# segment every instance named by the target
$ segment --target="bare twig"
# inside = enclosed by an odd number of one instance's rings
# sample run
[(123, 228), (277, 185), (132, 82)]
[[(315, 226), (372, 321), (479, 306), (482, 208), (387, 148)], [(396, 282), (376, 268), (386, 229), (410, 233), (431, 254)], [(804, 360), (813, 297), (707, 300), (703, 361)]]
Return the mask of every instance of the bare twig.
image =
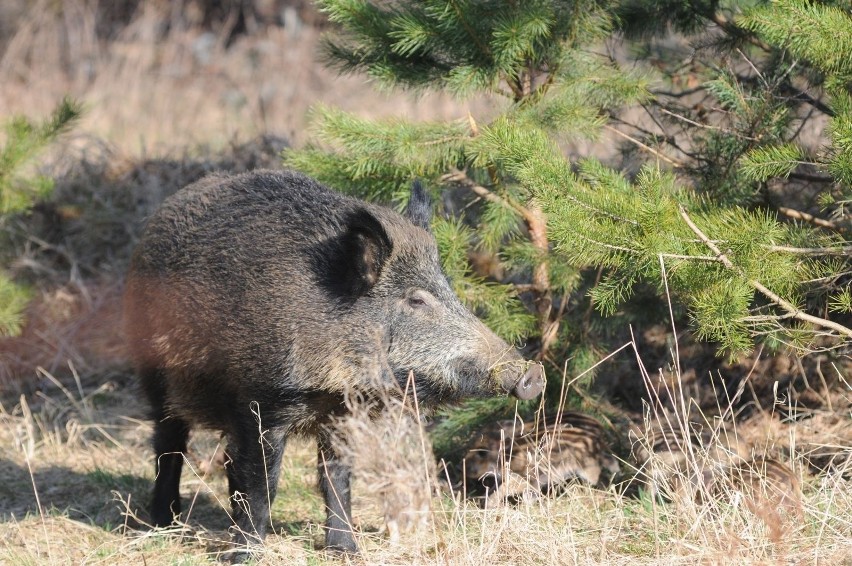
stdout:
[(639, 140), (611, 126), (604, 124), (602, 128), (606, 129), (627, 140), (664, 161), (677, 168), (682, 168), (683, 164), (678, 161), (673, 159), (666, 155), (651, 147)]
[[(792, 318), (808, 322), (823, 328), (829, 328), (852, 339), (852, 329), (832, 321), (811, 315), (802, 311), (772, 291), (757, 280), (749, 279), (748, 284), (765, 296), (776, 305), (790, 314)], [(712, 250), (727, 269), (743, 273), (731, 261), (701, 230), (692, 220), (687, 213), (685, 207), (680, 206), (680, 215), (692, 231)]]
[(701, 128), (715, 130), (724, 130), (721, 127), (713, 125), (701, 123), (690, 119), (680, 114), (673, 112), (662, 106), (658, 106), (658, 108), (662, 113), (670, 116), (676, 119)]
[[(823, 183), (834, 183), (836, 180), (829, 176), (817, 175), (810, 174), (804, 173), (793, 172), (788, 175), (789, 178), (806, 181), (812, 182)], [(798, 162), (802, 164), (806, 164), (810, 165), (812, 163), (806, 162)]]
[(478, 196), (487, 201), (500, 204), (515, 211), (522, 216), (527, 224), (531, 218), (529, 218), (530, 212), (524, 207), (518, 203), (509, 199), (506, 199), (487, 188), (478, 184), (469, 177), (464, 171), (455, 170), (442, 176), (440, 180), (443, 183), (458, 183), (466, 187)]
[(637, 125), (624, 120), (616, 116), (611, 116), (610, 119), (618, 123), (632, 128), (641, 133), (651, 137), (658, 138), (661, 142), (666, 144), (678, 151), (680, 153), (694, 160), (701, 160), (700, 156), (690, 152), (679, 145), (675, 140), (674, 136), (669, 135), (650, 110), (643, 105), (643, 109), (646, 111), (647, 115), (652, 118), (660, 131), (656, 132), (649, 130)]
[(821, 100), (816, 98), (815, 98), (809, 94), (796, 88), (788, 82), (786, 82), (779, 85), (782, 91), (793, 99), (799, 101), (804, 102), (828, 116), (832, 117), (836, 116), (836, 112)]
[(760, 141), (759, 138), (747, 136), (733, 130), (714, 125), (701, 123), (671, 111), (661, 106), (658, 106), (659, 111), (676, 119), (687, 123), (694, 126), (706, 129), (720, 131), (724, 132), (726, 134), (735, 136), (750, 141)]
[(805, 255), (852, 255), (852, 246), (843, 246), (835, 248), (804, 248), (785, 246), (779, 246), (773, 245), (766, 248), (771, 251), (791, 253)]
[(696, 87), (688, 89), (678, 92), (662, 90), (659, 89), (655, 90), (651, 90), (650, 93), (656, 97), (661, 96), (666, 96), (672, 98), (681, 98), (689, 96), (696, 93), (706, 91), (706, 86), (701, 85)]
[(770, 88), (770, 87), (765, 78), (758, 68), (754, 64), (751, 60), (740, 48), (736, 48), (737, 53), (742, 57), (755, 73), (758, 78), (765, 88)]
[(796, 210), (784, 207), (779, 207), (777, 211), (791, 218), (804, 221), (836, 231), (844, 231), (845, 228), (831, 221), (816, 217), (806, 212)]
[(676, 254), (672, 254), (660, 253), (660, 257), (668, 259), (675, 259), (692, 260), (712, 262), (721, 262), (720, 258), (713, 256), (686, 255)]

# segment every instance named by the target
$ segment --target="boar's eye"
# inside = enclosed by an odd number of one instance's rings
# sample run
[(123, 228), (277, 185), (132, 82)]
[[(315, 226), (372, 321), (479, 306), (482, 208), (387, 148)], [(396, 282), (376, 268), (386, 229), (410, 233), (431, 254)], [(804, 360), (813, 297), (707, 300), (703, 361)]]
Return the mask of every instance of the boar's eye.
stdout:
[(416, 291), (409, 296), (407, 300), (408, 306), (412, 307), (410, 308), (421, 309), (428, 308), (429, 305), (427, 295), (424, 291)]

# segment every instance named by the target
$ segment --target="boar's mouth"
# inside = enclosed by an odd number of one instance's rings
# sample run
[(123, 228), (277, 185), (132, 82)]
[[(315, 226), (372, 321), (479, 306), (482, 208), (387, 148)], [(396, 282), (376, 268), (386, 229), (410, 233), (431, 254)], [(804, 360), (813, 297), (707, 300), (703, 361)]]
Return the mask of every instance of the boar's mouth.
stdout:
[(492, 396), (500, 392), (507, 393), (521, 400), (531, 400), (543, 391), (545, 383), (544, 371), (541, 364), (518, 360), (500, 363), (487, 370), (472, 360), (465, 360), (454, 367), (452, 384), (437, 376), (429, 377), (414, 370), (394, 371), (395, 376), (402, 391), (407, 388), (406, 383), (409, 377), (409, 372), (413, 371), (419, 400), (426, 403), (451, 404), (460, 402), (467, 398), (485, 397)]
[(476, 364), (462, 364), (459, 373), (461, 377), (460, 392), (463, 396), (474, 396), (491, 395), (495, 393), (495, 382), (498, 387), (497, 391), (502, 391), (510, 394), (521, 400), (529, 400), (539, 395), (544, 389), (545, 381), (543, 367), (539, 364), (520, 359), (501, 362), (495, 365), (488, 371), (487, 376), (473, 369)]

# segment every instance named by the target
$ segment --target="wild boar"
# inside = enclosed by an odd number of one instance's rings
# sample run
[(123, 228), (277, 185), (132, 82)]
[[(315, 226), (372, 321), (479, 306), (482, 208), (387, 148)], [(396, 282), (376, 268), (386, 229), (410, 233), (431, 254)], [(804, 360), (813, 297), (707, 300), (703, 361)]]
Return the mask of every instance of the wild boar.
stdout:
[(142, 386), (152, 406), (156, 476), (151, 513), (155, 526), (169, 525), (180, 512), (179, 480), (190, 427), (198, 426), (222, 431), (228, 439), (227, 475), (238, 542), (246, 546), (264, 539), (286, 439), (294, 433), (318, 436), (320, 486), (327, 507), (326, 548), (349, 552), (357, 551), (350, 520), (350, 470), (333, 451), (327, 424), (345, 411), (346, 392), (380, 385), (404, 385), (412, 371), (419, 401), (426, 405), (452, 403), (467, 397), (510, 393), (525, 400), (540, 394), (545, 379), (540, 365), (530, 364), (463, 306), (442, 272), (435, 240), (430, 231), (431, 206), (426, 192), (415, 182), (405, 214), (340, 194), (299, 173), (280, 171), (257, 171), (236, 176), (212, 175), (177, 192), (151, 217), (132, 258), (125, 291), (126, 330), (130, 349)]

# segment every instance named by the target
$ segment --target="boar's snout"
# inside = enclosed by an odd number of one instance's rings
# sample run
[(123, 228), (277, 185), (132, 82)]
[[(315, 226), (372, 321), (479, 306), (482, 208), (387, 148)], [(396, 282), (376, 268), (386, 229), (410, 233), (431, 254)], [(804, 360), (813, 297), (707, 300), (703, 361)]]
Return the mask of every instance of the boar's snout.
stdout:
[(531, 364), (521, 361), (507, 364), (502, 367), (498, 370), (498, 377), (504, 389), (514, 396), (521, 400), (528, 400), (534, 398), (542, 392), (545, 382), (543, 367), (539, 364)]
[(517, 383), (511, 392), (516, 397), (521, 400), (528, 400), (537, 396), (542, 392), (545, 382), (543, 368), (540, 364), (534, 364), (528, 368), (522, 377)]

